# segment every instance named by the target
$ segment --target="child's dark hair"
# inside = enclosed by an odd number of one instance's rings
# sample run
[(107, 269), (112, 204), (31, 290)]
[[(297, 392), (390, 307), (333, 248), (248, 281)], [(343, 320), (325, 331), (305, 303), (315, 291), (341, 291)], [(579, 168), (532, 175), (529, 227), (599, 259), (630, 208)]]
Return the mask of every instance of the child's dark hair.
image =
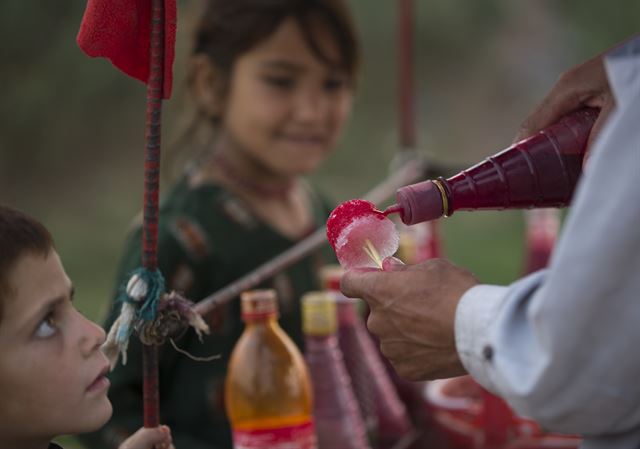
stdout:
[[(359, 63), (359, 46), (350, 12), (344, 0), (206, 0), (206, 7), (196, 31), (193, 54), (207, 54), (216, 68), (228, 78), (232, 70), (234, 62), (243, 54), (273, 33), (282, 22), (288, 18), (294, 18), (300, 26), (305, 41), (318, 58), (329, 65), (343, 70), (354, 79)], [(330, 60), (317, 43), (317, 37), (314, 33), (316, 22), (331, 31), (340, 53), (338, 62)]]
[(22, 256), (28, 253), (47, 256), (54, 245), (52, 237), (48, 230), (39, 222), (26, 214), (14, 209), (0, 205), (0, 322), (2, 319), (4, 298), (11, 293), (12, 287), (9, 283), (9, 277), (15, 265)]

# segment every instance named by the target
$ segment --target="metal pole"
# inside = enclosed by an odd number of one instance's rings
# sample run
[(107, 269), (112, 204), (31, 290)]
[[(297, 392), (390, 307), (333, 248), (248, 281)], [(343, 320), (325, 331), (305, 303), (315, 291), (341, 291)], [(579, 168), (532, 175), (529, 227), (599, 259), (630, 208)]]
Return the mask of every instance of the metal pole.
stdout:
[(398, 0), (398, 22), (397, 29), (398, 37), (397, 41), (399, 58), (398, 63), (398, 122), (400, 147), (403, 151), (415, 149), (417, 139), (414, 79), (414, 0)]

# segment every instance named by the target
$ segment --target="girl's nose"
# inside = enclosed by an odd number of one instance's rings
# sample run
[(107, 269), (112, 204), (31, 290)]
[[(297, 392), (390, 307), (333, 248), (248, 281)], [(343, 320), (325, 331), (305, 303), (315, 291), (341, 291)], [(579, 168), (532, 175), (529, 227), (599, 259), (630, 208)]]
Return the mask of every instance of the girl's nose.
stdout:
[(313, 90), (308, 90), (306, 91), (300, 92), (296, 100), (295, 109), (295, 117), (302, 122), (312, 122), (321, 119), (324, 113), (325, 105), (325, 100), (321, 94)]

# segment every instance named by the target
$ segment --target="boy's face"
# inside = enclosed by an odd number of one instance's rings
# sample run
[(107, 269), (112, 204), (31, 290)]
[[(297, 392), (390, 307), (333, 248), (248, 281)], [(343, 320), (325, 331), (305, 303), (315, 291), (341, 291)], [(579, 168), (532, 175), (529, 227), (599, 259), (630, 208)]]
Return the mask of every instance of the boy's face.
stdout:
[(3, 301), (3, 315), (0, 329), (0, 441), (19, 441), (23, 439), (49, 439), (60, 434), (85, 432), (97, 429), (109, 419), (113, 410), (106, 394), (110, 383), (104, 376), (110, 364), (99, 348), (105, 337), (104, 330), (77, 312), (72, 303), (73, 287), (63, 268), (57, 253), (52, 249), (47, 257), (28, 253), (22, 256), (14, 267), (9, 278), (11, 292)]

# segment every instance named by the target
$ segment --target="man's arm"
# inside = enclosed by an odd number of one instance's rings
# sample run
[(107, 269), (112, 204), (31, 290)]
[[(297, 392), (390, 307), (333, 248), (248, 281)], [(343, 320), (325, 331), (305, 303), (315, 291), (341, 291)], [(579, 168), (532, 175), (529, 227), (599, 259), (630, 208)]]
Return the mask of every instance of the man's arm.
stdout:
[[(607, 69), (616, 98), (617, 107), (596, 143), (590, 165), (578, 189), (574, 203), (545, 279), (541, 275), (521, 281), (507, 290), (488, 292), (479, 287), (469, 290), (458, 304), (456, 327), (457, 345), (463, 364), (480, 383), (504, 397), (519, 413), (531, 417), (553, 430), (595, 435), (622, 432), (640, 425), (640, 358), (635, 356), (640, 336), (640, 203), (638, 184), (640, 177), (640, 56), (609, 59)], [(499, 305), (500, 311), (494, 320), (477, 320), (477, 312), (485, 308), (479, 301)]]
[(640, 358), (634, 356), (640, 337), (640, 306), (636, 303), (640, 294), (640, 204), (637, 185), (640, 175), (640, 61), (640, 37), (610, 57), (606, 69), (616, 108), (593, 151), (593, 158), (577, 191), (573, 207), (545, 280), (543, 273), (525, 279), (508, 288), (478, 285), (470, 273), (443, 260), (433, 260), (412, 266), (395, 266), (387, 262), (383, 270), (349, 270), (342, 279), (342, 289), (345, 295), (364, 298), (372, 309), (367, 326), (380, 338), (382, 351), (401, 376), (414, 380), (441, 378), (462, 374), (467, 369), (485, 386), (504, 395), (517, 410), (533, 417), (552, 429), (590, 434), (620, 432), (640, 424), (637, 405), (640, 401)]

